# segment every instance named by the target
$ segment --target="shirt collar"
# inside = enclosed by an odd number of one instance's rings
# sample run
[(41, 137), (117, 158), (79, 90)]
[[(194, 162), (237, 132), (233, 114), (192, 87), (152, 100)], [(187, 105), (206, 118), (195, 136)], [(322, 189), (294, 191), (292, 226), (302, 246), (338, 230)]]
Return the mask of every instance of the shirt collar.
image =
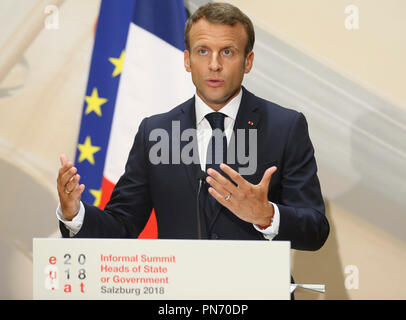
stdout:
[[(242, 97), (242, 89), (240, 89), (239, 93), (230, 101), (223, 107), (218, 111), (224, 114), (228, 117), (235, 121), (241, 101)], [(197, 125), (204, 119), (206, 115), (215, 111), (207, 105), (196, 93), (195, 96), (196, 123)]]

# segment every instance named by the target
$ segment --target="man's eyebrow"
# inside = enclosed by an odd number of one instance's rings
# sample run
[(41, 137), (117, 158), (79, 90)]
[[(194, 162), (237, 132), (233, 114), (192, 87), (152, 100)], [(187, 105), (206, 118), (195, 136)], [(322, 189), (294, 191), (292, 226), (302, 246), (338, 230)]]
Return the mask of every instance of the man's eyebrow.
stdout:
[(238, 47), (237, 47), (234, 45), (228, 45), (230, 46), (226, 46), (222, 48), (222, 50), (227, 49), (234, 49), (239, 50)]
[(200, 43), (196, 44), (196, 45), (192, 47), (192, 49), (199, 48), (208, 48), (208, 46), (204, 44), (198, 44)]
[[(220, 50), (230, 49), (234, 49), (238, 51), (239, 51), (238, 47), (234, 45), (228, 45), (220, 48), (222, 49)], [(198, 48), (208, 48), (210, 47), (204, 44), (197, 44), (191, 48), (193, 49), (191, 50)]]

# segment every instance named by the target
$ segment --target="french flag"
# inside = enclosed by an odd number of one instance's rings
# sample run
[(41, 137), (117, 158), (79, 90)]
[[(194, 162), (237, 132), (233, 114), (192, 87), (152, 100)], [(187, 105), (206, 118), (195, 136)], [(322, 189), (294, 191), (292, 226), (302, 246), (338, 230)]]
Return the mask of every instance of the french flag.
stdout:
[[(82, 195), (82, 200), (103, 209), (108, 201), (116, 183), (123, 173), (129, 152), (142, 119), (151, 115), (168, 111), (191, 97), (195, 91), (190, 74), (186, 72), (183, 63), (184, 39), (184, 30), (186, 15), (183, 0), (102, 0), (98, 20), (92, 57), (75, 158), (75, 164), (86, 188)], [(157, 229), (155, 216), (153, 210), (151, 216), (140, 238), (157, 238)]]

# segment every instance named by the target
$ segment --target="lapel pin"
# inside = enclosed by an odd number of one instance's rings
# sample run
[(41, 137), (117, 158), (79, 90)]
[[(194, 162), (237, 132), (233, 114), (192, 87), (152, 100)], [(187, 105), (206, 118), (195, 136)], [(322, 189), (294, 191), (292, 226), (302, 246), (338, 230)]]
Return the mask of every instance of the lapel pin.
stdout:
[(253, 126), (254, 123), (252, 121), (248, 121), (248, 124), (252, 126)]

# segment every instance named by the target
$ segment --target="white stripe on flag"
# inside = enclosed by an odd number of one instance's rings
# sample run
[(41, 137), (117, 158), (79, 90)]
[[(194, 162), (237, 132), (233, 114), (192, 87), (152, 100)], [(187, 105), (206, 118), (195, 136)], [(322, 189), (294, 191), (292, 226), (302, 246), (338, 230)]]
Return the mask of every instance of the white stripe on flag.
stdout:
[(115, 184), (123, 173), (130, 149), (139, 125), (143, 118), (154, 114), (166, 112), (179, 104), (192, 97), (195, 91), (190, 74), (185, 71), (183, 60), (183, 52), (174, 47), (153, 34), (131, 23), (128, 38), (124, 66), (120, 81), (118, 92), (104, 171), (104, 177)]

